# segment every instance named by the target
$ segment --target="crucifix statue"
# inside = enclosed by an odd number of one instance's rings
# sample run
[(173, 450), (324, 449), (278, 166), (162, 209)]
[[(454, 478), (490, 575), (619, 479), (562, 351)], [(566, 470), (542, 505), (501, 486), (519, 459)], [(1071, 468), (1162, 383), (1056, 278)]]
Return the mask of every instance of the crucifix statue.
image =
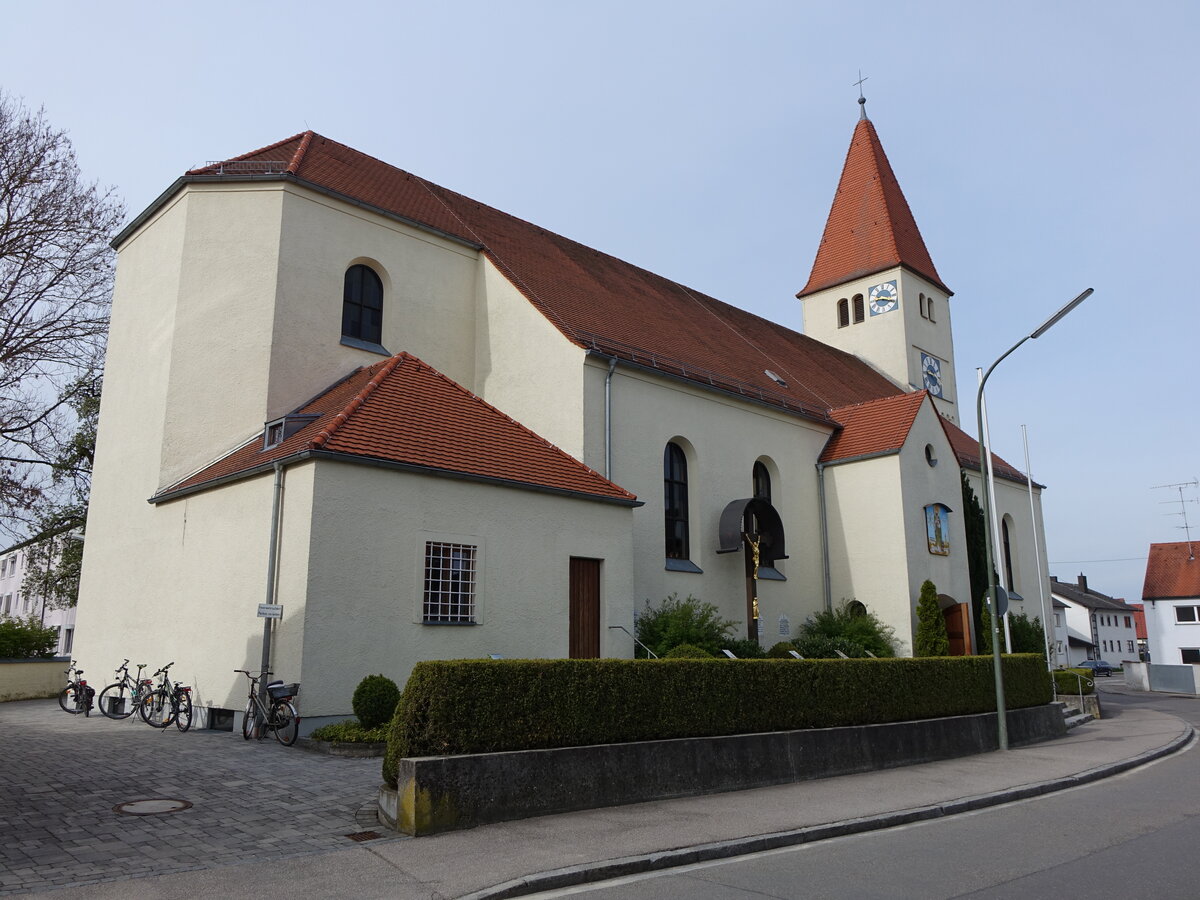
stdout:
[(743, 532), (743, 539), (752, 552), (752, 616), (755, 623), (755, 629), (757, 633), (757, 624), (759, 617), (759, 605), (757, 591), (757, 584), (760, 566), (760, 549), (762, 540), (760, 534)]

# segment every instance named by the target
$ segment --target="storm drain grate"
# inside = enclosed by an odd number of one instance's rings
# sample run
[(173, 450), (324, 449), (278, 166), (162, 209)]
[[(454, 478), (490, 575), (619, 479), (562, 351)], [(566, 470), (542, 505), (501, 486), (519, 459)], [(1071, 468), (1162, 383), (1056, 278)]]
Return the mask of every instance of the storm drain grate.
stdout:
[(377, 839), (381, 837), (379, 833), (375, 831), (368, 830), (344, 835), (348, 838), (357, 842), (362, 842)]
[(114, 812), (126, 815), (143, 816), (170, 813), (192, 808), (192, 803), (185, 800), (165, 798), (148, 799), (129, 801), (118, 804), (112, 808)]

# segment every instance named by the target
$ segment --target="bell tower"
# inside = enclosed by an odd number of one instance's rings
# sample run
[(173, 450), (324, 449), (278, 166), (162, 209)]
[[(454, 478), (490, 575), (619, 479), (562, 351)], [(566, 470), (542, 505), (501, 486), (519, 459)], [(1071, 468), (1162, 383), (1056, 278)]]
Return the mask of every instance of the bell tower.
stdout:
[(905, 390), (929, 390), (938, 412), (955, 423), (959, 421), (949, 300), (953, 292), (942, 283), (874, 127), (865, 112), (865, 98), (860, 96), (860, 119), (855, 128), (835, 196), (808, 282), (796, 296), (802, 301), (804, 331), (808, 336), (856, 355)]

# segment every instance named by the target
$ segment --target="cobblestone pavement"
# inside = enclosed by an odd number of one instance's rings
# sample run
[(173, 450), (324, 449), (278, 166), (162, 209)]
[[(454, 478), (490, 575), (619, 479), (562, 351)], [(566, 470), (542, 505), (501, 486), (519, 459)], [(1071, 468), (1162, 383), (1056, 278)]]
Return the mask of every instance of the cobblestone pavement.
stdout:
[[(247, 742), (238, 734), (194, 729), (183, 735), (173, 727), (160, 732), (146, 726), (135, 717), (114, 722), (94, 712), (90, 717), (67, 715), (53, 700), (0, 703), (0, 895), (322, 852), (355, 845), (347, 835), (374, 828), (374, 795), (380, 780), (380, 759), (343, 759), (285, 747), (270, 739)], [(116, 804), (151, 798), (173, 798), (190, 802), (192, 807), (171, 813), (132, 817), (113, 811)]]

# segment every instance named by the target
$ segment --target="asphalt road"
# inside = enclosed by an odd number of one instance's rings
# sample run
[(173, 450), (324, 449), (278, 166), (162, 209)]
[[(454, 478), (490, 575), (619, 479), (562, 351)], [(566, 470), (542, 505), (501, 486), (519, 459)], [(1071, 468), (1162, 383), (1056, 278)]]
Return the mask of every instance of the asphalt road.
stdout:
[[(1191, 749), (1119, 776), (1067, 791), (950, 818), (566, 890), (536, 895), (543, 898), (585, 894), (589, 900), (665, 898), (869, 898), (1089, 898), (1195, 898), (1200, 890), (1200, 750)], [(1118, 716), (1131, 705), (1145, 705), (1200, 725), (1200, 701), (1189, 697), (1120, 694), (1122, 681), (1099, 678), (1105, 717)]]

